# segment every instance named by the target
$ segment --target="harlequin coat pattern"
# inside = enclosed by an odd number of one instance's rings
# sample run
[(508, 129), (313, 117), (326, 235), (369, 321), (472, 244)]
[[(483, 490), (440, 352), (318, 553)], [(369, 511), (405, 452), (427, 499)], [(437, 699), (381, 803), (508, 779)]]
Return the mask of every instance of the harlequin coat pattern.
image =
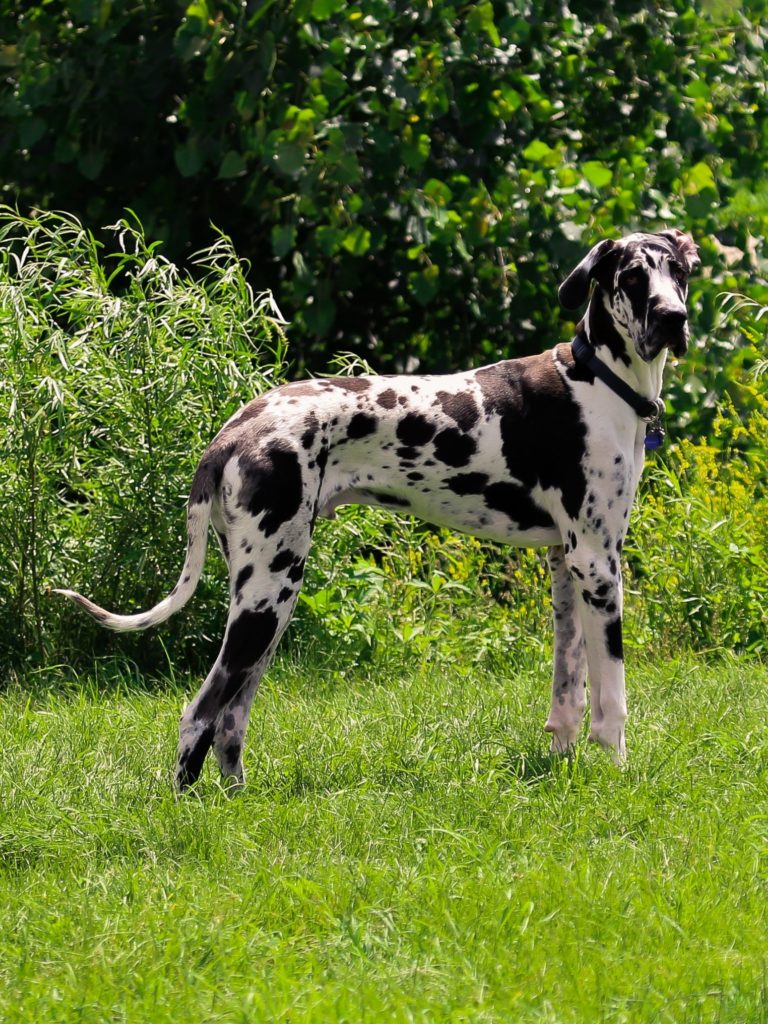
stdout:
[[(626, 707), (622, 637), (622, 585), (620, 556), (644, 456), (645, 423), (624, 400), (574, 357), (570, 344), (560, 344), (540, 354), (450, 375), (367, 376), (311, 380), (283, 385), (249, 402), (225, 423), (198, 463), (188, 503), (188, 547), (182, 574), (170, 594), (150, 611), (134, 615), (114, 615), (73, 591), (60, 591), (114, 631), (144, 629), (164, 621), (191, 598), (203, 569), (209, 524), (215, 529), (230, 572), (230, 606), (222, 648), (203, 685), (181, 717), (176, 779), (181, 790), (194, 783), (212, 746), (224, 777), (243, 782), (242, 748), (253, 697), (296, 604), (317, 517), (333, 517), (336, 506), (352, 502), (385, 506), (473, 535), (519, 546), (547, 546), (552, 581), (555, 645), (551, 710), (545, 726), (555, 751), (566, 751), (577, 740), (585, 710), (587, 674), (590, 680), (591, 736), (619, 760), (624, 758)], [(558, 296), (567, 309), (589, 305), (576, 330), (597, 357), (641, 396), (658, 400), (668, 350), (681, 357), (688, 346), (687, 277), (698, 264), (696, 246), (682, 231), (670, 230), (654, 234), (639, 233), (597, 244), (563, 282)]]

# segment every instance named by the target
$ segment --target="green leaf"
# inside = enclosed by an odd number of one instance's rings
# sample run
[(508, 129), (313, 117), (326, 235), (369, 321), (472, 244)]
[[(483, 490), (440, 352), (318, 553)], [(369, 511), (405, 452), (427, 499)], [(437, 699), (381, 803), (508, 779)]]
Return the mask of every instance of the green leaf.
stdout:
[(444, 205), (450, 203), (452, 199), (452, 194), (451, 190), (445, 183), (434, 178), (430, 178), (425, 183), (423, 189), (424, 193), (440, 205)]
[(341, 12), (346, 6), (346, 0), (313, 0), (311, 8), (311, 16), (316, 20), (325, 20), (329, 18), (334, 14)]
[(181, 175), (186, 178), (192, 177), (199, 172), (203, 165), (203, 157), (194, 140), (191, 139), (175, 147), (174, 158), (177, 167)]
[(691, 196), (696, 195), (708, 189), (717, 192), (717, 187), (712, 170), (708, 165), (702, 162), (698, 162), (690, 168), (685, 171), (683, 175), (683, 190), (685, 195)]
[(546, 143), (540, 140), (533, 140), (523, 151), (522, 155), (526, 159), (532, 162), (550, 163), (557, 155), (556, 151)]
[(190, 18), (196, 18), (206, 22), (210, 17), (210, 12), (206, 0), (195, 0), (187, 6), (185, 14)]
[(313, 301), (305, 306), (303, 313), (304, 320), (308, 328), (314, 333), (321, 336), (327, 333), (334, 321), (336, 312), (335, 302), (326, 297), (315, 296)]
[(514, 112), (521, 106), (523, 101), (520, 93), (506, 83), (501, 83), (499, 87), (502, 97), (510, 112)]
[(422, 305), (428, 305), (439, 292), (440, 272), (438, 265), (432, 264), (419, 272), (409, 275), (409, 283), (416, 300)]
[(271, 235), (272, 249), (275, 256), (279, 259), (284, 259), (295, 246), (296, 238), (296, 228), (292, 225), (283, 226), (277, 225), (272, 228)]
[(57, 139), (54, 148), (54, 159), (60, 163), (68, 163), (74, 160), (78, 152), (78, 147), (76, 141), (64, 135), (60, 135)]
[(408, 169), (416, 170), (422, 167), (429, 155), (431, 147), (431, 141), (428, 135), (422, 133), (411, 137), (405, 136), (405, 141), (401, 149), (403, 162)]
[(225, 155), (219, 167), (218, 178), (221, 179), (234, 178), (245, 172), (246, 167), (246, 160), (244, 155), (234, 150), (229, 150)]
[(355, 225), (350, 231), (346, 233), (342, 240), (342, 247), (355, 256), (362, 256), (370, 249), (371, 233), (360, 225)]
[(19, 131), (19, 143), (21, 148), (28, 148), (32, 146), (43, 137), (47, 129), (47, 124), (41, 117), (32, 117), (22, 122)]
[(469, 28), (476, 32), (484, 31), (494, 46), (500, 46), (501, 42), (500, 36), (494, 20), (493, 10), (493, 6), (490, 0), (472, 5), (467, 21), (467, 24)]
[(93, 149), (89, 149), (80, 155), (77, 162), (80, 170), (84, 177), (92, 181), (98, 178), (104, 165), (106, 155), (103, 150)]
[(339, 249), (341, 245), (342, 233), (336, 228), (326, 225), (319, 226), (315, 233), (315, 238), (318, 246), (323, 254), (329, 256), (334, 255)]
[(610, 183), (613, 177), (613, 173), (609, 167), (603, 163), (598, 161), (586, 161), (581, 167), (582, 172), (586, 180), (596, 188), (604, 188)]
[(289, 140), (279, 144), (275, 152), (274, 159), (279, 169), (284, 173), (290, 176), (295, 176), (303, 169), (305, 157), (305, 149), (304, 145), (296, 141)]

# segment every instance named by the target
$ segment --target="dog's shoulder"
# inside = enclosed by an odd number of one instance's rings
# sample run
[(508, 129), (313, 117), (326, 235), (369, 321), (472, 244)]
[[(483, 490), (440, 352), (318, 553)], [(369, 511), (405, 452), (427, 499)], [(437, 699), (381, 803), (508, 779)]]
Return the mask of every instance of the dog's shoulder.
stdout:
[(573, 399), (569, 378), (573, 369), (573, 363), (569, 345), (562, 345), (538, 354), (499, 362), (476, 370), (474, 376), (481, 390), (487, 412), (500, 414), (516, 408), (521, 409), (530, 408), (543, 400), (570, 403)]

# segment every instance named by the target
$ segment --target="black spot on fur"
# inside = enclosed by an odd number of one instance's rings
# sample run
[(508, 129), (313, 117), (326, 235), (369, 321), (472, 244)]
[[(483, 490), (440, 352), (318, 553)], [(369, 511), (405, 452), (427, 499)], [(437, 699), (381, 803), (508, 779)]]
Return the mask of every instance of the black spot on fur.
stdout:
[(269, 404), (267, 399), (263, 397), (258, 397), (249, 402), (241, 411), (236, 421), (231, 425), (231, 429), (235, 429), (239, 424), (245, 421), (254, 419), (259, 417)]
[(538, 485), (545, 489), (556, 488), (560, 490), (565, 511), (573, 520), (578, 518), (585, 497), (587, 486), (584, 470), (586, 428), (579, 405), (547, 353), (516, 361), (508, 361), (478, 370), (476, 378), (483, 392), (486, 413), (499, 415), (503, 455), (510, 475), (530, 490)]
[(359, 439), (372, 434), (377, 430), (377, 421), (375, 417), (359, 412), (354, 415), (350, 421), (347, 431), (349, 439)]
[(282, 524), (293, 518), (300, 508), (303, 492), (301, 468), (296, 452), (286, 446), (273, 444), (261, 455), (251, 460), (244, 460), (242, 453), (240, 458), (243, 481), (239, 502), (254, 516), (265, 513), (259, 525), (265, 536), (272, 536)]
[(437, 394), (437, 399), (445, 414), (455, 421), (460, 429), (465, 432), (470, 430), (478, 421), (480, 413), (476, 402), (472, 395), (466, 392), (459, 392), (454, 395), (440, 390)]
[(589, 318), (589, 337), (599, 341), (598, 349), (603, 344), (615, 358), (619, 359), (627, 365), (632, 363), (627, 353), (625, 341), (616, 328), (610, 313), (605, 307), (601, 298), (597, 296), (590, 304), (588, 312)]
[(262, 611), (245, 610), (229, 625), (222, 653), (222, 665), (228, 677), (220, 701), (221, 706), (228, 704), (245, 682), (248, 671), (263, 658), (276, 635), (278, 624), (278, 617), (270, 607)]
[(487, 474), (476, 472), (461, 474), (448, 479), (447, 484), (450, 489), (455, 493), (459, 495), (465, 495), (482, 494), (488, 482), (488, 478)]
[(406, 446), (421, 446), (427, 443), (435, 436), (436, 426), (422, 415), (415, 413), (409, 413), (399, 423), (396, 431), (398, 439)]
[(382, 504), (387, 506), (399, 508), (410, 508), (411, 506), (409, 501), (401, 496), (391, 495), (381, 492), (370, 491), (372, 497)]
[(227, 766), (234, 768), (236, 767), (239, 761), (241, 752), (241, 744), (237, 742), (233, 742), (228, 744), (223, 753), (223, 758)]
[(435, 438), (435, 454), (438, 459), (446, 464), (457, 468), (467, 465), (477, 449), (476, 441), (456, 428), (447, 428), (439, 433)]
[(290, 396), (291, 399), (298, 397), (316, 397), (318, 394), (318, 382), (312, 381), (297, 381), (283, 385), (278, 389), (281, 396)]
[(485, 502), (488, 507), (504, 513), (522, 529), (543, 528), (550, 528), (554, 526), (553, 521), (546, 511), (540, 508), (531, 498), (526, 488), (514, 483), (507, 483), (501, 482), (490, 485), (484, 492)]
[(608, 604), (607, 599), (599, 597), (592, 593), (589, 589), (585, 588), (582, 592), (582, 596), (586, 604), (590, 605), (598, 610), (605, 610)]
[(411, 447), (401, 447), (396, 450), (397, 457), (402, 460), (413, 460), (418, 457), (419, 452), (417, 448)]
[(205, 757), (212, 745), (215, 732), (215, 724), (208, 725), (192, 747), (192, 748), (182, 753), (179, 761), (178, 784), (180, 789), (184, 790), (196, 782), (201, 772)]
[(407, 479), (416, 482), (424, 479), (424, 475), (417, 471), (412, 471), (407, 474)]
[(229, 547), (226, 535), (222, 532), (217, 530), (216, 532), (225, 558), (228, 560), (229, 558)]
[[(320, 430), (320, 424), (315, 412), (311, 412), (305, 417), (304, 424), (306, 433), (302, 437), (306, 437), (311, 434), (313, 440), (315, 434)], [(303, 444), (304, 448), (309, 448), (311, 445), (311, 440), (309, 444)]]
[[(642, 322), (645, 318), (646, 310), (648, 305), (649, 283), (647, 271), (643, 267), (633, 266), (619, 276), (620, 287), (630, 300), (633, 316), (636, 320)], [(645, 258), (652, 264), (652, 257), (648, 253)]]
[(617, 660), (623, 660), (622, 619), (617, 617), (606, 625), (605, 630), (606, 643), (608, 651), (611, 657)]
[(269, 566), (270, 572), (275, 573), (283, 572), (293, 564), (296, 558), (294, 552), (289, 549), (288, 548), (276, 555)]
[(299, 582), (303, 579), (303, 575), (305, 563), (305, 559), (294, 557), (294, 563), (287, 574), (289, 580), (295, 583)]
[(218, 440), (214, 440), (207, 450), (197, 468), (191, 489), (189, 501), (189, 505), (204, 503), (212, 500), (214, 494), (220, 486), (224, 469), (235, 448), (234, 442), (223, 444)]
[(283, 587), (280, 592), (277, 599), (277, 603), (283, 603), (289, 600), (293, 595), (294, 592), (291, 588)]
[(235, 593), (239, 594), (248, 580), (252, 577), (254, 570), (253, 565), (247, 565), (238, 573), (235, 584)]

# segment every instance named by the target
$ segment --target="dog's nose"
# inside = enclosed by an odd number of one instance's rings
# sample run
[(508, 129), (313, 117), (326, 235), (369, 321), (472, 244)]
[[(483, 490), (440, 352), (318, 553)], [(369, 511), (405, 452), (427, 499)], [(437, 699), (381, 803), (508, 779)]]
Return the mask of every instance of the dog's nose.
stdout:
[(657, 307), (653, 312), (653, 317), (662, 328), (671, 332), (681, 331), (687, 323), (687, 314), (685, 310), (666, 307)]

